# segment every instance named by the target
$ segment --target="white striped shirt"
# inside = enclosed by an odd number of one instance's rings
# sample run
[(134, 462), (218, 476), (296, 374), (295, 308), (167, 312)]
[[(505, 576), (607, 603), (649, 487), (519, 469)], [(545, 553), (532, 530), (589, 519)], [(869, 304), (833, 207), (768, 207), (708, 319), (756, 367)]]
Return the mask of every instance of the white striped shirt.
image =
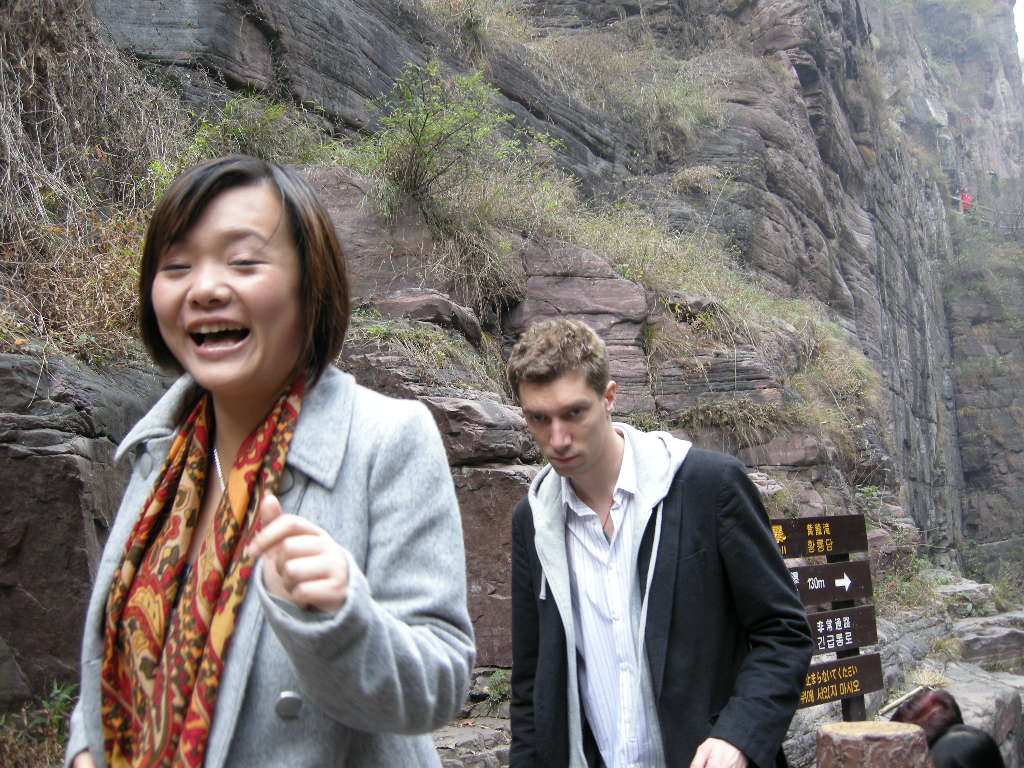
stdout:
[(638, 653), (638, 630), (633, 619), (638, 613), (630, 601), (640, 601), (636, 570), (636, 554), (640, 536), (652, 510), (636, 510), (633, 501), (637, 491), (635, 466), (627, 437), (610, 512), (614, 530), (610, 543), (606, 538), (598, 515), (579, 499), (567, 478), (562, 477), (562, 491), (566, 506), (566, 546), (571, 577), (573, 617), (576, 630), (576, 647), (580, 657), (579, 684), (587, 718), (606, 768), (638, 768), (653, 765), (658, 750), (651, 742), (651, 733), (646, 720), (641, 690), (640, 664), (645, 663), (643, 655)]

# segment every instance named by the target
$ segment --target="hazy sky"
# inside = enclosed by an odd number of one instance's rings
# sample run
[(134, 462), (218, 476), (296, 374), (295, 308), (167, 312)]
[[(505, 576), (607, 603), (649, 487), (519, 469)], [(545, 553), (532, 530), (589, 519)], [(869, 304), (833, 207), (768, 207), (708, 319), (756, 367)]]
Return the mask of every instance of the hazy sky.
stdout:
[(1024, 58), (1024, 2), (1017, 0), (1014, 9), (1015, 24), (1018, 38), (1018, 50), (1020, 55)]

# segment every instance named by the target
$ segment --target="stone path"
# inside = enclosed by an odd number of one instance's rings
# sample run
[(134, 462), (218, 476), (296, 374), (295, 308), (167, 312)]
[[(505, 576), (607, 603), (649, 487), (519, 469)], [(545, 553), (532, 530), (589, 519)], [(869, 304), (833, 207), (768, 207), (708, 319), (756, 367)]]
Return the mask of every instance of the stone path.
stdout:
[(450, 725), (435, 732), (434, 739), (443, 768), (498, 768), (509, 765), (510, 728), (508, 719), (480, 717), (456, 721)]

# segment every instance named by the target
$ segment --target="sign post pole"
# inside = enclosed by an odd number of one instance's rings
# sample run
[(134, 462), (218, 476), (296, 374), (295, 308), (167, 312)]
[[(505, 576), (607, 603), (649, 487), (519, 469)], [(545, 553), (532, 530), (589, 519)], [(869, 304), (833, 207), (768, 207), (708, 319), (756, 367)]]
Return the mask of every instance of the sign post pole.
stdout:
[(860, 648), (878, 643), (874, 607), (858, 601), (870, 601), (872, 594), (870, 566), (866, 559), (852, 560), (849, 553), (868, 551), (864, 517), (859, 515), (770, 520), (773, 533), (784, 558), (822, 557), (826, 563), (790, 567), (790, 574), (805, 606), (820, 606), (807, 615), (817, 654), (835, 653), (836, 659), (810, 665), (798, 708), (841, 701), (843, 721), (863, 721), (866, 717), (865, 694), (883, 688), (883, 673), (879, 653), (860, 654)]
[[(866, 707), (864, 694), (841, 699), (842, 718), (844, 722), (857, 721), (866, 721)], [(837, 659), (849, 658), (860, 655), (859, 646), (846, 650), (836, 650)], [(832, 609), (852, 608), (855, 604), (855, 600), (832, 601)], [(830, 555), (826, 557), (827, 562), (846, 562), (850, 560), (849, 554), (844, 553), (836, 555)]]

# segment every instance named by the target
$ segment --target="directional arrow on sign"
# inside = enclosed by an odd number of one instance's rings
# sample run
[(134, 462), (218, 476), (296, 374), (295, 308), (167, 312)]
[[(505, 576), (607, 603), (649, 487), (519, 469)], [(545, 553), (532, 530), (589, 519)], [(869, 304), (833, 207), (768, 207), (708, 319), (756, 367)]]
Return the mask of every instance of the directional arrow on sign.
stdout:
[(805, 605), (819, 605), (835, 601), (856, 600), (870, 596), (872, 582), (869, 563), (865, 560), (847, 561), (790, 568), (794, 584), (799, 590), (800, 596)]

